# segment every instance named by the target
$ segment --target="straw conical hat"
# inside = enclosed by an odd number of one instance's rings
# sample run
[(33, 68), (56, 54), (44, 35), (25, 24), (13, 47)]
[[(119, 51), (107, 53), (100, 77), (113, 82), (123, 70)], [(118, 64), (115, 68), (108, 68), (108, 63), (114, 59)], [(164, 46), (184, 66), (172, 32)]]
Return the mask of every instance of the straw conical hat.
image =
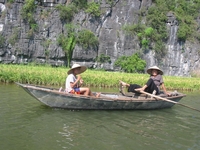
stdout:
[(163, 75), (163, 71), (159, 68), (156, 66), (152, 66), (154, 67), (150, 67), (147, 71), (148, 74), (152, 74), (151, 73), (153, 69), (158, 70), (159, 74)]
[(74, 64), (71, 68), (67, 73), (69, 74), (73, 73), (73, 69), (78, 68), (80, 68), (79, 73), (80, 74), (87, 70), (87, 67), (86, 66), (82, 66), (78, 64)]

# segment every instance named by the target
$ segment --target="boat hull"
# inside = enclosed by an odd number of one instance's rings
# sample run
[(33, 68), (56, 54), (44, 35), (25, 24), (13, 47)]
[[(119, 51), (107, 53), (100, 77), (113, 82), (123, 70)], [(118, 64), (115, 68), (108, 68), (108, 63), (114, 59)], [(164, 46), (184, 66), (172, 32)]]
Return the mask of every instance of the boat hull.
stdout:
[[(37, 99), (39, 101), (48, 106), (53, 108), (74, 109), (83, 109), (104, 110), (147, 110), (160, 109), (173, 107), (174, 103), (172, 103), (157, 99), (148, 97), (129, 97), (123, 96), (119, 94), (103, 94), (103, 92), (99, 98), (88, 96), (83, 96), (65, 93), (64, 92), (60, 92), (57, 90), (49, 89), (33, 86), (21, 84), (17, 84), (20, 85), (26, 91), (31, 95)], [(177, 102), (185, 95), (181, 94), (183, 95), (178, 94), (180, 95), (173, 97), (168, 98), (173, 101)]]

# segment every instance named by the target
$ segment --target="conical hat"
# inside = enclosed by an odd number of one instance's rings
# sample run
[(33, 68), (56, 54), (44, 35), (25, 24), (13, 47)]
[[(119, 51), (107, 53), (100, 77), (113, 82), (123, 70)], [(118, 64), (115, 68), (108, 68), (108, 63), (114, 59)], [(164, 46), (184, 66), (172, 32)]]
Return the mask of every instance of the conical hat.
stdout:
[(78, 64), (74, 64), (71, 68), (67, 73), (69, 74), (73, 73), (73, 69), (78, 68), (80, 68), (79, 73), (80, 74), (87, 70), (87, 67), (86, 66), (82, 66)]
[(150, 67), (147, 71), (147, 73), (151, 75), (151, 73), (153, 69), (158, 70), (159, 74), (163, 75), (163, 71), (159, 68), (156, 66), (152, 66), (154, 67)]

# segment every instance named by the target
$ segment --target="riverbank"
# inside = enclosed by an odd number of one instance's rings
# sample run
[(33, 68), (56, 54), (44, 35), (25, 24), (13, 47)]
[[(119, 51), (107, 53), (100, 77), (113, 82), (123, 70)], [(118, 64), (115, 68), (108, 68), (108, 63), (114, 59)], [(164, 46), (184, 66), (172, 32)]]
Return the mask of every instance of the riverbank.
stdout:
[[(56, 68), (56, 67), (45, 66), (23, 65), (10, 65), (0, 64), (0, 81), (6, 83), (11, 83), (16, 82), (32, 84), (40, 85), (53, 86), (64, 86), (66, 77), (67, 77), (67, 72), (69, 68), (64, 67), (60, 67)], [(88, 69), (88, 70), (81, 75), (84, 80), (84, 86), (97, 87), (104, 87), (108, 88), (117, 87), (119, 86), (119, 80), (122, 80), (128, 83), (133, 83), (141, 85), (144, 85), (147, 80), (148, 80), (149, 76), (148, 74), (125, 73), (119, 72), (113, 72), (93, 70)], [(163, 76), (165, 84), (168, 90), (180, 90), (191, 91), (200, 90), (200, 82), (199, 78), (195, 77), (183, 77), (167, 76)]]

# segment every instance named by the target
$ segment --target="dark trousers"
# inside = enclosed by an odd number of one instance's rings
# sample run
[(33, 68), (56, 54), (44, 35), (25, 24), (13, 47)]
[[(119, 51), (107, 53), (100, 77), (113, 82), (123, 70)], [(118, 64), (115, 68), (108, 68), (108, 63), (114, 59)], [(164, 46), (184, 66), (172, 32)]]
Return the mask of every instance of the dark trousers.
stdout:
[[(159, 93), (159, 90), (157, 86), (155, 84), (153, 80), (153, 79), (150, 78), (147, 82), (147, 84), (146, 82), (147, 88), (146, 87), (145, 92), (151, 93), (152, 94), (155, 89), (156, 91), (156, 95), (160, 94)], [(130, 84), (129, 89), (128, 87), (128, 92), (139, 93), (138, 91), (134, 91), (136, 90), (134, 89), (141, 88), (141, 86), (136, 84)]]

